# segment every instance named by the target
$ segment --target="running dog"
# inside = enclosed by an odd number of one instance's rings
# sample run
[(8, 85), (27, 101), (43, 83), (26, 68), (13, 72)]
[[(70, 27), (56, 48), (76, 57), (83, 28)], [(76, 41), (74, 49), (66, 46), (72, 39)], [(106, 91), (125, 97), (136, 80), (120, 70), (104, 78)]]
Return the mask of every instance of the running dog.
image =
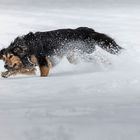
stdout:
[(61, 60), (65, 55), (66, 57), (70, 63), (76, 63), (77, 59), (76, 55), (81, 56), (85, 54), (91, 54), (95, 51), (95, 47), (98, 46), (105, 50), (106, 51), (112, 54), (116, 54), (120, 53), (123, 48), (118, 45), (112, 38), (105, 34), (97, 32), (94, 30), (90, 28), (86, 27), (80, 27), (76, 29), (60, 29), (51, 31), (43, 32), (39, 32), (33, 33), (31, 32), (26, 35), (21, 36), (16, 38), (9, 46), (10, 47), (5, 48), (0, 51), (0, 59), (2, 59), (5, 63), (4, 67), (8, 70), (7, 71), (2, 73), (2, 77), (8, 77), (12, 75), (20, 73), (27, 74), (35, 74), (36, 66), (39, 66), (40, 70), (40, 75), (43, 77), (47, 77), (49, 73), (51, 67), (55, 66), (56, 65), (58, 61), (56, 60)]

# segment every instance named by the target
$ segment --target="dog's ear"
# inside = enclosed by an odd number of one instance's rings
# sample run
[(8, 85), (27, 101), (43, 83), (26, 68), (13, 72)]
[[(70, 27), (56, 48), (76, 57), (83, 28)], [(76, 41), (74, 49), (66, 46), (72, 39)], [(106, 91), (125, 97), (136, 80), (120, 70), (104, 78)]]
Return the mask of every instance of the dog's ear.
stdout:
[(15, 47), (13, 50), (13, 52), (17, 55), (22, 56), (26, 55), (28, 50), (26, 46), (20, 46), (22, 47), (18, 46), (20, 47)]
[(3, 59), (3, 55), (5, 54), (6, 49), (2, 49), (1, 51), (0, 49), (0, 60)]

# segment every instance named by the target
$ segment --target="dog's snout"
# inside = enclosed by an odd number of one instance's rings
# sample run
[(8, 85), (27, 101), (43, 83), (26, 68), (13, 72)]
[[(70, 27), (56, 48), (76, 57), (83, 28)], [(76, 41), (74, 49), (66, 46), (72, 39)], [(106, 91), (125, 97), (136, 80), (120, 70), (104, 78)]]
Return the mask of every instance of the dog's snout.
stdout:
[(6, 64), (5, 63), (4, 68), (8, 70), (12, 69), (12, 67), (10, 65)]
[(6, 64), (3, 66), (7, 69), (9, 69), (9, 66)]

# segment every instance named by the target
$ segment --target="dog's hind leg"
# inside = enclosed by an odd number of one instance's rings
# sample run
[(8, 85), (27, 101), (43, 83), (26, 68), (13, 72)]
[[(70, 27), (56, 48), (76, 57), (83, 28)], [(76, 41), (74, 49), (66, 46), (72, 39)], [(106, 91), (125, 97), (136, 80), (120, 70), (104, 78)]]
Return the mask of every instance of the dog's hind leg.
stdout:
[(69, 63), (74, 64), (78, 64), (81, 58), (81, 56), (80, 52), (69, 52), (66, 57), (69, 62)]
[(67, 61), (68, 59), (69, 63), (74, 64), (78, 64), (78, 62), (79, 62), (77, 58), (75, 58), (72, 56), (67, 56)]

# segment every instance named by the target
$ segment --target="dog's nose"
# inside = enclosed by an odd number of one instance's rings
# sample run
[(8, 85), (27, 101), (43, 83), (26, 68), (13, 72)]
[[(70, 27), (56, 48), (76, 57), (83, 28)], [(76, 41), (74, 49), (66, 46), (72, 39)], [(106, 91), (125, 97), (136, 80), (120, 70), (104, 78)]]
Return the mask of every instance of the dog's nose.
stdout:
[(9, 67), (6, 63), (4, 66), (7, 70)]

